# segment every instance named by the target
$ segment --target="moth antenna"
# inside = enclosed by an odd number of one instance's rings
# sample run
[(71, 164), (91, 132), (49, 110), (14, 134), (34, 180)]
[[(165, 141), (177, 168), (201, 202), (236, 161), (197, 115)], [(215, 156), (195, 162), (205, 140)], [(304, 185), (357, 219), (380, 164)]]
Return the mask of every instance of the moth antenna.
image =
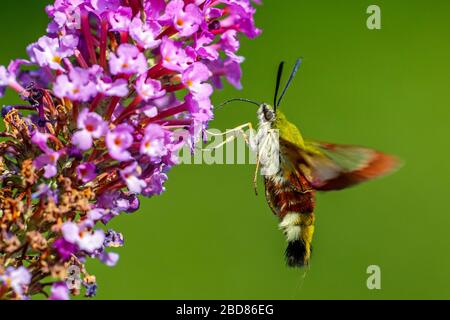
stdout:
[(277, 108), (279, 106), (284, 96), (292, 82), (299, 68), (302, 61), (301, 57), (300, 59), (299, 57), (296, 61), (295, 65), (288, 80), (284, 89), (277, 103), (275, 104)]
[(276, 84), (274, 96), (274, 102), (273, 107), (274, 105), (274, 109), (276, 112), (278, 93), (279, 91), (282, 74), (283, 73), (284, 61), (281, 61), (279, 65), (277, 75)]
[(245, 102), (257, 105), (259, 107), (261, 104), (257, 102), (248, 99), (242, 98), (234, 98), (229, 100), (228, 100), (219, 105), (216, 109), (216, 110), (223, 107), (224, 106), (232, 102), (238, 101), (243, 102)]

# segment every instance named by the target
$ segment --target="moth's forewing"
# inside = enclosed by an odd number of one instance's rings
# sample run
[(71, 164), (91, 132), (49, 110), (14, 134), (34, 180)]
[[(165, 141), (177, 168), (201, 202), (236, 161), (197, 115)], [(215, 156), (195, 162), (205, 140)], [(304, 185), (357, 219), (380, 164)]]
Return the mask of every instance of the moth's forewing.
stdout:
[(291, 150), (289, 154), (292, 162), (296, 164), (298, 170), (302, 171), (310, 182), (312, 187), (319, 191), (326, 191), (339, 190), (373, 179), (386, 175), (396, 170), (399, 166), (400, 162), (396, 157), (371, 149), (359, 146), (314, 142), (307, 142), (305, 150), (292, 145), (290, 147), (295, 149), (295, 151)]

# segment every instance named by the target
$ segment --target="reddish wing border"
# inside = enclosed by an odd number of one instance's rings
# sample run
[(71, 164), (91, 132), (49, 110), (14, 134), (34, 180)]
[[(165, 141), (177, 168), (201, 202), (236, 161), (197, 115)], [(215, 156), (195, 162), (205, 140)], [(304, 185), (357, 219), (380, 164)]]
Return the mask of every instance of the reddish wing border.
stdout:
[[(366, 155), (370, 155), (368, 158), (360, 162), (355, 161), (357, 169), (350, 171), (328, 157), (324, 154), (313, 154), (306, 151), (285, 140), (280, 139), (280, 144), (282, 147), (282, 151), (292, 164), (298, 171), (304, 170), (300, 166), (307, 167), (309, 172), (304, 174), (310, 181), (311, 185), (315, 190), (322, 191), (329, 191), (345, 189), (354, 185), (386, 175), (396, 170), (399, 166), (400, 162), (396, 157), (371, 149), (363, 147), (350, 145), (344, 145), (329, 143), (313, 142), (312, 145), (316, 145), (318, 150), (323, 149), (330, 153), (346, 150), (354, 152), (362, 152), (367, 151)], [(335, 175), (331, 178), (327, 180), (321, 179), (314, 172), (319, 172), (322, 168), (326, 170), (330, 168), (335, 171)], [(319, 165), (314, 167), (315, 162)], [(338, 153), (341, 157), (343, 153)]]
[(375, 151), (374, 156), (370, 162), (364, 168), (350, 172), (343, 172), (337, 177), (327, 181), (320, 185), (314, 187), (319, 191), (328, 191), (339, 190), (370, 180), (383, 176), (392, 172), (398, 167), (399, 161), (394, 157), (381, 152)]

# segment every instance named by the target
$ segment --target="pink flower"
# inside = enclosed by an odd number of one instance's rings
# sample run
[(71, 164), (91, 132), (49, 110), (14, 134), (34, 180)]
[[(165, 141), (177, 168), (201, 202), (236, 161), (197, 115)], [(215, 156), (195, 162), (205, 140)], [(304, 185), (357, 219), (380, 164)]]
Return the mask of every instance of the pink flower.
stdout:
[(60, 258), (65, 262), (69, 260), (72, 256), (73, 255), (77, 253), (78, 249), (78, 247), (74, 244), (67, 241), (62, 237), (57, 239), (53, 243), (52, 247), (55, 248)]
[(221, 36), (221, 40), (220, 40), (222, 48), (226, 54), (230, 53), (234, 53), (237, 52), (240, 46), (240, 42), (237, 38), (237, 31), (235, 30), (228, 30)]
[(93, 144), (93, 139), (97, 139), (105, 135), (107, 128), (107, 124), (97, 113), (91, 112), (87, 109), (83, 109), (78, 118), (77, 122), (79, 131), (73, 134), (72, 143), (82, 150), (87, 150), (91, 148)]
[(119, 259), (119, 255), (118, 254), (113, 252), (109, 252), (103, 251), (102, 253), (98, 255), (99, 260), (109, 267), (114, 267), (117, 263)]
[(33, 161), (33, 165), (39, 170), (43, 168), (44, 168), (44, 176), (47, 180), (53, 177), (57, 174), (57, 169), (56, 165), (60, 155), (59, 153), (52, 150), (50, 150), (46, 152), (46, 153), (39, 156)]
[(56, 33), (61, 29), (70, 31), (79, 29), (79, 10), (78, 6), (81, 4), (79, 0), (75, 0), (77, 1), (72, 2), (72, 6), (67, 5), (64, 1), (60, 1), (52, 5), (47, 6), (46, 10), (49, 16), (54, 19), (50, 23), (47, 28), (47, 32), (52, 33)]
[(97, 94), (97, 88), (96, 84), (92, 81), (90, 72), (89, 71), (79, 67), (75, 67), (70, 71), (68, 75), (64, 74), (57, 77), (56, 82), (54, 86), (54, 92), (57, 97), (62, 98), (66, 97), (71, 99), (75, 101), (81, 101), (86, 102), (88, 101)]
[(103, 242), (105, 237), (103, 230), (89, 231), (73, 222), (67, 222), (62, 225), (61, 229), (63, 237), (68, 242), (77, 245), (78, 248), (92, 254), (96, 250), (102, 248)]
[(88, 163), (84, 163), (78, 166), (77, 169), (77, 174), (79, 178), (83, 183), (87, 183), (95, 179), (97, 174), (96, 173), (96, 166), (89, 162)]
[(189, 111), (192, 115), (193, 119), (202, 123), (204, 123), (212, 119), (213, 118), (212, 105), (210, 100), (208, 99), (195, 99), (190, 93), (189, 95), (185, 97), (185, 99), (187, 103)]
[(163, 66), (168, 69), (180, 72), (184, 71), (193, 61), (192, 57), (188, 55), (179, 42), (175, 42), (165, 37), (161, 45), (161, 51)]
[(203, 21), (202, 13), (199, 9), (195, 4), (189, 4), (184, 8), (184, 0), (172, 0), (167, 5), (165, 14), (160, 18), (161, 21), (168, 20), (172, 20), (173, 25), (179, 32), (179, 36), (186, 37), (184, 36), (189, 36), (198, 31), (199, 28)]
[(209, 70), (204, 64), (200, 62), (196, 62), (189, 67), (183, 74), (182, 78), (182, 82), (189, 90), (192, 93), (193, 97), (202, 100), (212, 95), (213, 89), (211, 85), (205, 82), (210, 78), (212, 74)]
[(221, 21), (221, 26), (224, 27), (235, 26), (239, 31), (243, 33), (250, 38), (255, 38), (261, 34), (261, 30), (255, 27), (254, 18), (255, 9), (251, 5), (250, 1), (232, 0), (219, 0), (223, 3), (229, 5), (230, 11), (230, 15), (226, 19)]
[(137, 80), (136, 85), (136, 89), (139, 95), (146, 101), (163, 97), (166, 93), (166, 91), (162, 89), (162, 86), (160, 81), (149, 78), (148, 79), (146, 74), (140, 76)]
[(224, 76), (228, 81), (231, 84), (238, 89), (242, 89), (241, 80), (242, 73), (240, 63), (230, 59), (228, 59), (223, 62), (221, 61), (208, 63), (208, 68), (213, 72), (212, 82), (216, 88), (222, 88), (223, 86), (221, 78)]
[(73, 49), (61, 46), (60, 42), (58, 38), (51, 38), (47, 36), (42, 36), (38, 41), (36, 45), (33, 50), (37, 63), (41, 66), (49, 66), (51, 69), (65, 71), (60, 64), (63, 58), (65, 58), (73, 54)]
[(121, 124), (111, 131), (106, 135), (106, 144), (108, 148), (110, 156), (115, 160), (124, 161), (131, 159), (131, 154), (127, 149), (132, 146), (133, 140), (133, 136), (134, 128), (127, 124)]
[(23, 266), (17, 268), (11, 267), (6, 268), (6, 272), (2, 275), (0, 275), (0, 281), (4, 286), (12, 288), (15, 293), (20, 297), (22, 296), (24, 292), (26, 287), (30, 284), (32, 276), (30, 272)]
[(109, 76), (105, 74), (103, 68), (97, 65), (93, 65), (89, 70), (90, 75), (92, 80), (95, 80), (96, 86), (98, 92), (107, 96), (123, 97), (128, 95), (129, 91), (128, 87), (129, 85), (127, 80), (119, 78), (114, 80)]
[[(120, 6), (121, 2), (121, 0), (91, 0), (86, 2), (89, 2), (90, 2), (92, 6), (99, 15), (105, 12), (117, 10)], [(85, 2), (84, 0), (75, 0), (75, 2), (81, 3)]]
[(115, 75), (120, 74), (135, 74), (133, 73), (141, 74), (145, 72), (148, 68), (147, 61), (143, 53), (140, 52), (138, 48), (133, 45), (129, 44), (121, 44), (118, 48), (116, 53), (111, 54), (110, 60), (109, 62), (111, 73)]
[(4, 66), (0, 66), (0, 85), (1, 87), (5, 87), (8, 86), (11, 80), (11, 79), (15, 79), (15, 77), (11, 75), (8, 71)]
[(159, 158), (163, 156), (167, 155), (168, 151), (167, 146), (167, 132), (159, 125), (155, 124), (151, 124), (146, 127), (145, 131), (145, 135), (141, 143), (140, 152), (152, 158), (152, 159)]
[(57, 282), (52, 285), (51, 292), (50, 300), (70, 300), (69, 295), (69, 290), (65, 282)]
[(128, 31), (128, 28), (131, 22), (132, 15), (132, 11), (131, 8), (127, 7), (119, 7), (118, 9), (114, 10), (108, 12), (108, 20), (112, 28), (110, 29), (113, 31)]
[(98, 92), (108, 96), (124, 97), (128, 95), (129, 91), (128, 87), (128, 83), (129, 82), (124, 79), (118, 79), (114, 81), (110, 78), (105, 76), (103, 77), (98, 79), (97, 82), (97, 88)]
[(102, 208), (97, 208), (90, 210), (87, 215), (88, 219), (95, 222), (101, 219), (107, 214), (108, 210), (106, 210)]
[(125, 181), (129, 190), (134, 193), (138, 194), (142, 193), (143, 188), (147, 187), (145, 181), (140, 179), (139, 176), (141, 175), (142, 171), (140, 167), (138, 166), (137, 162), (133, 162), (133, 163), (121, 171), (120, 173), (122, 177)]
[(153, 49), (159, 46), (162, 41), (156, 38), (161, 31), (161, 26), (155, 21), (150, 21), (146, 23), (143, 22), (140, 17), (136, 16), (132, 21), (129, 28), (130, 36), (136, 41), (138, 45), (146, 49)]
[(36, 145), (44, 152), (48, 152), (50, 149), (47, 144), (48, 138), (49, 140), (49, 134), (45, 133), (42, 133), (38, 131), (35, 131), (32, 135), (31, 142)]
[(164, 184), (168, 179), (167, 175), (164, 173), (158, 168), (152, 172), (151, 176), (146, 179), (145, 181), (147, 185), (142, 192), (142, 195), (148, 197), (162, 194), (165, 190)]
[(144, 1), (144, 9), (147, 17), (150, 18), (155, 19), (160, 17), (161, 13), (165, 10), (166, 4), (166, 0), (146, 0), (148, 1)]
[(206, 32), (201, 35), (196, 41), (195, 46), (196, 53), (201, 57), (208, 60), (213, 61), (217, 60), (219, 57), (218, 47), (215, 45), (211, 45), (215, 38), (215, 37), (212, 33)]

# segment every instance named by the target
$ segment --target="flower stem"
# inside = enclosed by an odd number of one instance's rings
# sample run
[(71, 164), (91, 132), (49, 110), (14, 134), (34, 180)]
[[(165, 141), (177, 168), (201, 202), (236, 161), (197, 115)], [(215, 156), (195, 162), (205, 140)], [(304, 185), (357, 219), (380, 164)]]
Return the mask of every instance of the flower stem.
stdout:
[(86, 43), (89, 56), (91, 64), (97, 64), (97, 59), (95, 51), (94, 43), (90, 28), (89, 18), (89, 14), (87, 11), (82, 13), (81, 20), (82, 30)]
[(179, 106), (168, 109), (161, 112), (155, 117), (144, 120), (144, 124), (146, 125), (152, 122), (153, 122), (170, 117), (188, 110), (188, 103), (184, 103), (180, 105)]
[(86, 61), (79, 50), (77, 48), (74, 53), (76, 59), (78, 63), (82, 68), (87, 69), (89, 67)]
[(128, 0), (129, 3), (132, 9), (133, 13), (133, 15), (137, 15), (143, 8), (142, 6), (142, 2), (139, 0)]
[(178, 31), (175, 27), (171, 26), (169, 27), (168, 27), (156, 37), (156, 40), (159, 40), (166, 36), (169, 37), (170, 37), (178, 33)]
[(137, 107), (142, 101), (142, 97), (138, 95), (135, 98), (127, 107), (117, 118), (114, 122), (114, 124), (120, 123), (121, 121), (127, 117), (128, 117), (137, 112), (138, 108)]
[(108, 34), (108, 22), (106, 19), (102, 19), (101, 23), (100, 48), (100, 66), (106, 69), (107, 66), (106, 61), (107, 44)]
[(127, 32), (120, 32), (120, 38), (121, 44), (128, 43), (128, 36), (129, 36)]
[(89, 110), (91, 112), (95, 110), (98, 105), (102, 100), (104, 97), (104, 95), (100, 93), (94, 98), (94, 99), (91, 104)]
[(119, 97), (113, 97), (111, 100), (111, 101), (107, 110), (107, 112), (105, 116), (105, 119), (109, 121), (111, 118), (121, 98)]

